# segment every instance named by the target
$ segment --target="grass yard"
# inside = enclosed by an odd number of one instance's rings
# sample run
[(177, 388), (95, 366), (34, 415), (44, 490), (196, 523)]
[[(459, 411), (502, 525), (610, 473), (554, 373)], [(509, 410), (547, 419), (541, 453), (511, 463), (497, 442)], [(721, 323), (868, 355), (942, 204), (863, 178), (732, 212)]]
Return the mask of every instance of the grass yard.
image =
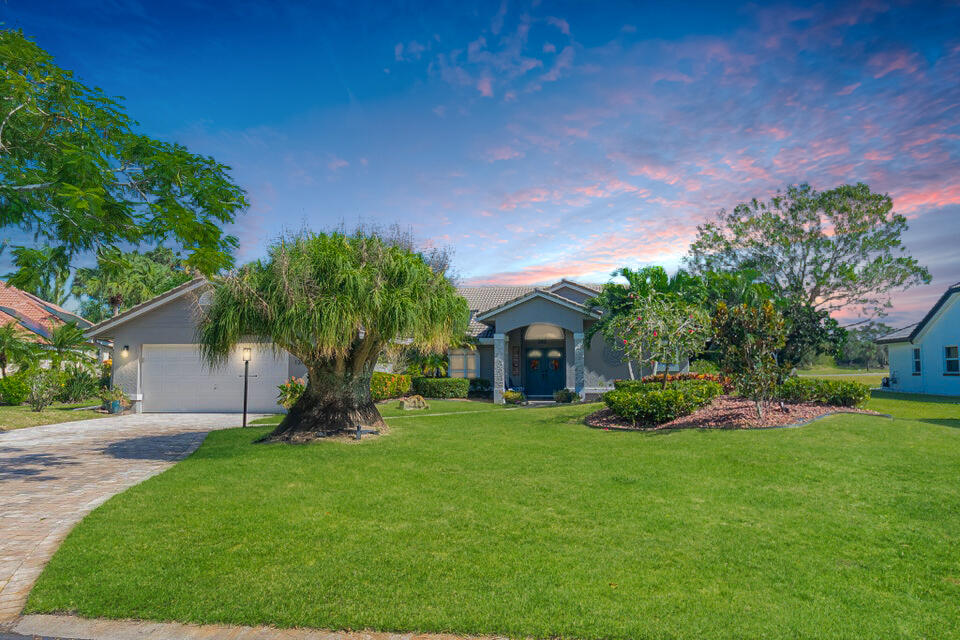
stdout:
[[(382, 416), (386, 418), (404, 416), (410, 418), (417, 416), (465, 412), (474, 413), (488, 411), (498, 411), (517, 407), (495, 404), (489, 401), (477, 400), (449, 399), (427, 399), (429, 409), (419, 410), (404, 410), (399, 407), (399, 400), (392, 400), (379, 403), (377, 406)], [(280, 423), (282, 415), (274, 415), (252, 421), (252, 425), (271, 425)]]
[(828, 364), (817, 364), (811, 367), (799, 370), (798, 375), (805, 377), (826, 377), (830, 379), (838, 379), (858, 381), (869, 385), (874, 388), (880, 387), (882, 378), (889, 374), (888, 368), (876, 369), (866, 369)]
[(358, 444), (331, 442), (302, 446), (250, 444), (270, 427), (213, 432), (194, 456), (103, 504), (75, 528), (44, 572), (29, 598), (27, 613), (73, 611), (85, 616), (313, 627), (581, 638), (960, 638), (960, 405), (886, 394), (871, 401), (871, 407), (897, 415), (896, 419), (851, 415), (834, 416), (801, 428), (761, 431), (606, 432), (587, 428), (579, 422), (595, 405), (391, 419), (392, 435)]
[(95, 399), (81, 403), (55, 403), (41, 412), (34, 412), (28, 405), (12, 406), (0, 406), (0, 431), (72, 421), (107, 417), (106, 415), (92, 410), (73, 410), (78, 408), (99, 404), (99, 400)]

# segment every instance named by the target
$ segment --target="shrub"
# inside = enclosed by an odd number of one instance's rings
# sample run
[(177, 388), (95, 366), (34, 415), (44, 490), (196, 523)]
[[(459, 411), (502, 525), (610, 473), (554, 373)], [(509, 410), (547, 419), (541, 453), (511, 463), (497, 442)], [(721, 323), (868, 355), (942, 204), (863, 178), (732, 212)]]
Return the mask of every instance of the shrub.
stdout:
[(578, 402), (580, 398), (579, 394), (572, 390), (564, 388), (565, 389), (560, 389), (554, 392), (553, 397), (555, 402), (562, 403), (569, 403)]
[(722, 393), (722, 387), (716, 382), (708, 380), (690, 380), (671, 385), (664, 389), (650, 383), (641, 383), (630, 388), (618, 388), (604, 394), (602, 399), (609, 409), (622, 418), (636, 424), (659, 425), (689, 414), (709, 404), (714, 398)]
[(523, 403), (525, 401), (525, 397), (523, 392), (518, 391), (508, 390), (503, 393), (503, 399), (506, 404), (514, 404), (514, 405)]
[(64, 371), (63, 378), (63, 385), (60, 390), (57, 397), (61, 402), (79, 402), (96, 396), (100, 386), (98, 377), (86, 368), (80, 365), (76, 365)]
[(410, 375), (378, 372), (374, 372), (371, 379), (371, 395), (374, 402), (387, 399), (396, 398), (407, 394), (411, 389), (412, 380)]
[(29, 389), (24, 372), (23, 373), (10, 374), (0, 380), (0, 404), (17, 406), (23, 404), (27, 399), (29, 393)]
[(469, 385), (469, 380), (465, 378), (436, 378), (418, 377), (413, 379), (412, 384), (412, 388), (416, 394), (429, 398), (464, 398), (468, 397)]
[(277, 402), (287, 410), (291, 409), (305, 390), (306, 384), (303, 378), (292, 377), (277, 387), (279, 392), (277, 398)]
[(40, 369), (35, 369), (26, 375), (26, 383), (28, 388), (27, 401), (30, 405), (33, 411), (40, 412), (52, 403), (61, 389), (61, 384), (60, 377), (57, 372)]
[(820, 378), (807, 378), (793, 377), (785, 381), (778, 390), (778, 395), (781, 400), (792, 403), (815, 403), (833, 406), (854, 407), (861, 406), (869, 398), (870, 390), (868, 385), (850, 380), (832, 380)]
[[(673, 383), (689, 381), (710, 381), (718, 383), (721, 386), (724, 393), (729, 393), (732, 389), (732, 380), (728, 377), (720, 374), (700, 373), (680, 373), (676, 374), (668, 374), (667, 379), (668, 383)], [(655, 376), (647, 376), (637, 380), (618, 380), (614, 381), (614, 388), (627, 390), (641, 388), (647, 388), (650, 384), (655, 383), (661, 384), (663, 379), (662, 373)]]
[(482, 378), (475, 378), (470, 380), (468, 395), (482, 397), (489, 397), (492, 392), (492, 384), (490, 380)]

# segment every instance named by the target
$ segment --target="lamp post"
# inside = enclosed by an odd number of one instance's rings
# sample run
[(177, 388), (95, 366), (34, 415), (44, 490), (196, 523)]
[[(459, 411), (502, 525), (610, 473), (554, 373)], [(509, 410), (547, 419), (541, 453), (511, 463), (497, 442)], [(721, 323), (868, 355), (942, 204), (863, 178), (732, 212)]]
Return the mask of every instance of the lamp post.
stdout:
[(249, 367), (252, 352), (251, 348), (247, 347), (242, 349), (242, 357), (244, 364), (244, 377), (243, 400), (243, 421), (242, 425), (245, 429), (247, 425), (247, 403), (248, 389)]

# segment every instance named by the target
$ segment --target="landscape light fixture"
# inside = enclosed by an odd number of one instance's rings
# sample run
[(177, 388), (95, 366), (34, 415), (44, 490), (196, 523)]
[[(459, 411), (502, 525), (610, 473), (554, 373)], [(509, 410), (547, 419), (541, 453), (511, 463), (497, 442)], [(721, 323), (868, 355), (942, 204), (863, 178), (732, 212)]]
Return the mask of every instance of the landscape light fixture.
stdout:
[(242, 349), (242, 359), (244, 363), (244, 375), (243, 398), (243, 420), (242, 425), (245, 429), (247, 425), (248, 387), (249, 369), (250, 360), (252, 356), (252, 352), (251, 348), (247, 347)]

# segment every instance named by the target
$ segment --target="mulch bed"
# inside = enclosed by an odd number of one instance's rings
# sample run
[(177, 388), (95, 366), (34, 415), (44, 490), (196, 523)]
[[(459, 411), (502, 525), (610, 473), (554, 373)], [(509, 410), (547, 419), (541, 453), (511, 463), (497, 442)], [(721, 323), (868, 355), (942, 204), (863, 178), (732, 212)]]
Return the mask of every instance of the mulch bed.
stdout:
[(799, 426), (819, 417), (834, 413), (850, 413), (883, 416), (884, 414), (861, 409), (806, 403), (798, 404), (785, 404), (782, 410), (777, 402), (769, 405), (765, 408), (763, 420), (758, 419), (754, 403), (749, 400), (732, 396), (720, 396), (709, 405), (689, 415), (678, 418), (670, 422), (654, 426), (634, 425), (617, 416), (610, 410), (605, 408), (588, 415), (585, 419), (586, 424), (591, 427), (611, 430), (650, 431), (681, 429), (760, 429), (793, 426)]

